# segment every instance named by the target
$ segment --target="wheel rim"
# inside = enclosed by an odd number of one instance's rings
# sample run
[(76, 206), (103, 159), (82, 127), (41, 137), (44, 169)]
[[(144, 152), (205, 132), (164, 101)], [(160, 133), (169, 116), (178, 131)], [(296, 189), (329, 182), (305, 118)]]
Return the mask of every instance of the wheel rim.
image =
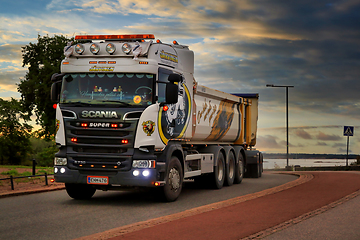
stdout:
[(218, 175), (217, 177), (219, 182), (222, 181), (224, 172), (224, 167), (223, 162), (219, 159), (218, 163), (218, 167), (217, 170), (218, 168), (217, 175)]
[(230, 158), (229, 163), (229, 178), (233, 178), (234, 177), (235, 169), (235, 162), (233, 158)]
[(180, 176), (179, 172), (176, 168), (172, 168), (169, 173), (169, 184), (171, 188), (173, 191), (177, 191), (180, 187)]
[(243, 166), (242, 161), (239, 161), (238, 165), (239, 163), (239, 176), (242, 177), (243, 173)]

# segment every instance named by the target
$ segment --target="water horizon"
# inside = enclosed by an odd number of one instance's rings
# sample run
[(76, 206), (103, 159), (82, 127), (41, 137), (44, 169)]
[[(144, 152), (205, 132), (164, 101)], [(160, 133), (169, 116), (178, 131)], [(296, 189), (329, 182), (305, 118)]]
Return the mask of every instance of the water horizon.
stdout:
[[(346, 166), (346, 159), (289, 159), (289, 166), (297, 166), (295, 165), (302, 167), (317, 167), (338, 166)], [(287, 159), (264, 159), (263, 162), (263, 168), (266, 169), (272, 169), (285, 168), (286, 166)], [(356, 159), (348, 159), (348, 166), (352, 163), (356, 162)]]

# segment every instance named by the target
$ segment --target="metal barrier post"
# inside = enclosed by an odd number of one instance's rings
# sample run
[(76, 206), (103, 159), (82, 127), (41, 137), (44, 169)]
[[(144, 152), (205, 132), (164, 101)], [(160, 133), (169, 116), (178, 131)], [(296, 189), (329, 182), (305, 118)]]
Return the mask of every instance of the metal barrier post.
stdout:
[(48, 181), (47, 174), (45, 171), (45, 184), (48, 185)]
[(13, 191), (14, 189), (13, 176), (11, 175), (10, 174), (11, 188)]
[(33, 161), (32, 170), (32, 175), (36, 175), (35, 168), (36, 164), (36, 160), (35, 159), (31, 160)]

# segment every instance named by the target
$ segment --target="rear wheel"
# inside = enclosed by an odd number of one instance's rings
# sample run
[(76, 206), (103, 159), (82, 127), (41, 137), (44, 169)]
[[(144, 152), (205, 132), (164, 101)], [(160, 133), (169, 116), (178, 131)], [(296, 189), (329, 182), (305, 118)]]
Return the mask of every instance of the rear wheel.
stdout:
[(219, 189), (221, 189), (223, 186), (225, 179), (225, 164), (224, 155), (221, 153), (219, 153), (217, 161), (217, 165), (214, 167), (214, 171), (212, 175), (213, 180), (213, 184), (214, 188)]
[(260, 165), (261, 164), (257, 163), (255, 164), (251, 164), (249, 167), (250, 172), (250, 176), (253, 178), (257, 178), (261, 177), (260, 172), (261, 172)]
[(241, 183), (243, 179), (244, 175), (244, 163), (243, 156), (240, 152), (239, 154), (239, 158), (237, 164), (236, 162), (235, 173), (234, 183), (237, 184)]
[(235, 157), (233, 152), (229, 152), (229, 160), (227, 164), (226, 165), (226, 179), (225, 183), (228, 187), (229, 186), (233, 185), (235, 176), (235, 170), (236, 166)]
[(263, 169), (263, 157), (262, 153), (259, 153), (259, 177), (263, 176), (262, 175)]
[(171, 201), (175, 201), (179, 196), (181, 192), (182, 188), (183, 178), (183, 174), (182, 167), (178, 158), (174, 156), (173, 156), (170, 161), (168, 167), (167, 173), (165, 179), (166, 182), (164, 187), (163, 188), (163, 193), (165, 200), (171, 202)]
[(89, 199), (93, 196), (96, 191), (96, 189), (91, 186), (84, 184), (79, 184), (65, 183), (65, 187), (67, 192), (70, 197), (78, 200), (82, 200)]

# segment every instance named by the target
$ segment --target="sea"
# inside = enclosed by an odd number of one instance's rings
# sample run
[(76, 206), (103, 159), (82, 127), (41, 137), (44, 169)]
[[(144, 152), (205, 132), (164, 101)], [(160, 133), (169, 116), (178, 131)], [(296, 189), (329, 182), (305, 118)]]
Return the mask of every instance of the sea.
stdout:
[[(293, 166), (298, 165), (301, 167), (315, 167), (336, 166), (346, 166), (346, 159), (289, 159), (289, 166)], [(266, 169), (272, 169), (285, 168), (287, 164), (287, 159), (264, 159), (263, 162), (263, 168)], [(349, 165), (354, 162), (356, 162), (356, 159), (348, 159), (348, 165)]]

